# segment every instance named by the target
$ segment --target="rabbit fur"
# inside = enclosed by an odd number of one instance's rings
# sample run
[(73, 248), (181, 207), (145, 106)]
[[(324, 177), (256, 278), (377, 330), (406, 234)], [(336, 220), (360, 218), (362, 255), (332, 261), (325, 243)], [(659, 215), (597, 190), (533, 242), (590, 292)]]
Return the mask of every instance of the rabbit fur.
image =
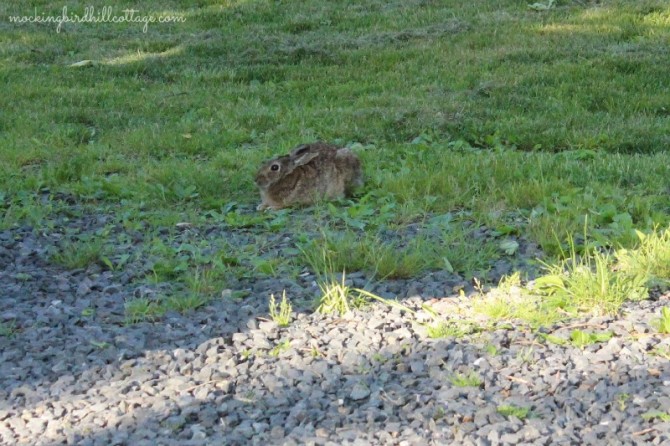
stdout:
[(356, 154), (347, 148), (339, 148), (334, 145), (322, 142), (299, 145), (287, 155), (279, 156), (263, 163), (255, 175), (255, 183), (260, 190), (261, 202), (258, 206), (257, 210), (278, 209), (299, 205), (311, 204), (320, 199), (330, 200), (348, 196), (357, 188), (363, 185), (361, 163)]

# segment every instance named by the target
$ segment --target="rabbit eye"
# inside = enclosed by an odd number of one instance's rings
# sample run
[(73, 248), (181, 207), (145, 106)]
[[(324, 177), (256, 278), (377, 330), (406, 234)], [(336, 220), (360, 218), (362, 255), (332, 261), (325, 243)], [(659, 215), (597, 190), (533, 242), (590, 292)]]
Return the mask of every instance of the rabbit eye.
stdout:
[(278, 171), (279, 169), (279, 165), (277, 164), (273, 164), (270, 169), (272, 170), (270, 171)]

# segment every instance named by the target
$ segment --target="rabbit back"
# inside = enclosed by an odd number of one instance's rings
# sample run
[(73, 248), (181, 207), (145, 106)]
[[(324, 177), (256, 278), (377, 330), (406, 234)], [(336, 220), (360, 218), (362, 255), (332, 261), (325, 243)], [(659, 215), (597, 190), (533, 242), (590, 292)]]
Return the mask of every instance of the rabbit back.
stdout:
[[(259, 187), (262, 201), (258, 208), (259, 210), (268, 208), (277, 209), (290, 206), (311, 204), (321, 199), (331, 200), (341, 198), (351, 193), (354, 189), (362, 184), (361, 163), (357, 156), (348, 148), (341, 148), (327, 143), (318, 142), (298, 146), (289, 154), (269, 161), (259, 170), (256, 183)], [(262, 171), (280, 160), (287, 165), (282, 167), (281, 172), (273, 181), (266, 184), (258, 181)]]

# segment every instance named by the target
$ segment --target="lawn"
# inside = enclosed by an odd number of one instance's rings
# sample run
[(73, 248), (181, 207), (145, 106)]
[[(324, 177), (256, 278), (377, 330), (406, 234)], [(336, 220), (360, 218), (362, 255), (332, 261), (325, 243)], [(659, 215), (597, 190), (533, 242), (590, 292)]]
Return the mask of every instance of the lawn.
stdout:
[[(53, 229), (53, 216), (65, 212), (112, 214), (112, 223), (151, 232), (181, 222), (216, 222), (236, 228), (312, 230), (327, 221), (323, 252), (339, 267), (358, 260), (354, 268), (382, 275), (411, 276), (427, 269), (452, 268), (468, 276), (481, 267), (457, 232), (478, 226), (535, 242), (549, 259), (570, 258), (570, 246), (580, 252), (586, 243), (606, 249), (635, 248), (640, 240), (635, 231), (649, 232), (668, 225), (670, 201), (670, 8), (664, 0), (555, 1), (529, 5), (529, 1), (316, 1), (310, 2), (242, 1), (138, 1), (116, 3), (112, 12), (120, 17), (128, 7), (143, 15), (181, 17), (180, 22), (148, 24), (145, 33), (142, 23), (64, 23), (58, 33), (56, 23), (11, 23), (9, 16), (50, 15), (83, 14), (87, 6), (102, 11), (105, 1), (37, 1), (0, 6), (0, 82), (4, 106), (0, 112), (0, 228), (26, 224), (46, 230)], [(354, 202), (320, 205), (302, 212), (309, 216), (296, 223), (289, 214), (259, 215), (249, 212), (260, 199), (251, 179), (261, 160), (317, 138), (349, 146), (362, 157), (367, 183)], [(459, 228), (436, 247), (424, 241), (396, 242), (398, 265), (380, 238), (380, 231), (430, 222), (445, 216)], [(314, 266), (321, 252), (304, 240), (298, 247), (305, 257), (291, 264), (243, 253), (257, 271), (279, 276), (285, 267)], [(162, 253), (155, 242), (150, 250), (173, 268), (180, 265), (178, 252)], [(80, 266), (77, 249), (53, 256), (68, 267)], [(99, 244), (91, 257), (116, 268)], [(486, 247), (472, 246), (482, 256), (492, 253)]]

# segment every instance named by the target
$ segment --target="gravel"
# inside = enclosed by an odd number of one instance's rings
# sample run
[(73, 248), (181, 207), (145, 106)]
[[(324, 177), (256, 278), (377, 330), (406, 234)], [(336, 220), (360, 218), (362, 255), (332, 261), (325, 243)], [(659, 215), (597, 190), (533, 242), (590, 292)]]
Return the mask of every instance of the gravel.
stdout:
[[(655, 334), (652, 322), (668, 302), (667, 296), (625, 306), (621, 316), (585, 318), (547, 331), (566, 338), (573, 328), (615, 333), (611, 340), (581, 348), (541, 342), (536, 332), (507, 325), (457, 338), (427, 339), (421, 307), (426, 302), (444, 314), (459, 315), (469, 300), (451, 289), (471, 291), (473, 286), (458, 275), (432, 271), (417, 279), (371, 282), (363, 275), (350, 274), (353, 286), (363, 284), (379, 294), (398, 296), (403, 304), (420, 313), (416, 315), (378, 302), (340, 317), (312, 313), (308, 301), (319, 292), (312, 273), (270, 277), (253, 272), (229, 282), (223, 297), (187, 314), (169, 313), (156, 321), (124, 324), (125, 300), (171, 292), (172, 284), (139, 281), (152, 267), (145, 254), (133, 257), (125, 268), (112, 272), (99, 265), (69, 271), (50, 261), (50, 252), (73, 231), (92, 234), (109, 225), (111, 217), (87, 216), (60, 220), (49, 232), (23, 226), (0, 232), (0, 320), (4, 333), (0, 338), (0, 445), (192, 445), (213, 444), (354, 445), (379, 444), (406, 445), (455, 444), (478, 445), (535, 444), (669, 444), (670, 421), (642, 415), (670, 410), (670, 337)], [(186, 227), (170, 239), (165, 231), (165, 243), (222, 240), (237, 246), (256, 244), (258, 235), (249, 229), (213, 225), (207, 228)], [(141, 229), (129, 230), (117, 224), (112, 231), (118, 256), (136, 252), (153, 241)], [(282, 329), (268, 319), (268, 294), (280, 295), (283, 288), (295, 303), (292, 324)], [(291, 234), (277, 232), (265, 236), (266, 256), (275, 255), (295, 243)], [(478, 387), (457, 387), (453, 376), (474, 374), (482, 380)], [(502, 405), (530, 409), (522, 419), (499, 412)], [(535, 247), (520, 239), (520, 252), (536, 253)], [(498, 262), (491, 267), (504, 271), (512, 267)], [(247, 294), (243, 300), (229, 297), (240, 290)]]

